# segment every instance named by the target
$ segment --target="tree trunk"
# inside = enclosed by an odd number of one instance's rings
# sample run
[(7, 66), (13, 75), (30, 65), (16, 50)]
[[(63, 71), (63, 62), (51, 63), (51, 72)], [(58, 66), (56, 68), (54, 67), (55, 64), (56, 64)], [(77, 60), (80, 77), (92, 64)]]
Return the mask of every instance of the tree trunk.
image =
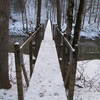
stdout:
[(69, 86), (68, 99), (69, 100), (73, 100), (74, 93), (75, 79), (76, 72), (77, 66), (78, 52), (78, 45), (80, 33), (82, 21), (83, 13), (84, 6), (85, 0), (80, 0), (79, 10), (78, 11), (77, 15), (76, 24), (74, 30), (74, 37), (72, 45), (75, 50), (72, 55), (72, 65), (69, 67), (71, 67), (70, 78), (69, 83), (70, 85)]
[(82, 26), (82, 30), (84, 27), (85, 22), (86, 12), (87, 2), (85, 2), (85, 6), (83, 14)]
[(89, 19), (88, 23), (90, 24), (92, 15), (92, 10), (93, 4), (93, 0), (91, 0), (90, 9)]
[(97, 3), (96, 13), (94, 21), (96, 24), (98, 13), (100, 13), (99, 10), (99, 3), (100, 1), (98, 0)]
[(56, 4), (57, 12), (57, 23), (60, 30), (61, 30), (61, 9), (60, 0), (56, 0)]
[(9, 79), (8, 64), (8, 32), (9, 18), (9, 0), (0, 0), (0, 88), (9, 89), (11, 87)]
[[(71, 40), (71, 34), (72, 30), (73, 18), (73, 12), (74, 4), (74, 0), (68, 0), (68, 4), (67, 15), (67, 23), (66, 36), (68, 39), (70, 43)], [(69, 74), (70, 69), (69, 65), (70, 57), (70, 49), (68, 48), (67, 56), (66, 65), (64, 65), (68, 68), (64, 69), (68, 72), (66, 72), (65, 87), (68, 88), (68, 82), (69, 76), (70, 72)], [(66, 69), (67, 69), (68, 70), (66, 70)]]
[(37, 15), (36, 24), (36, 28), (40, 26), (39, 25), (41, 20), (41, 0), (37, 0)]

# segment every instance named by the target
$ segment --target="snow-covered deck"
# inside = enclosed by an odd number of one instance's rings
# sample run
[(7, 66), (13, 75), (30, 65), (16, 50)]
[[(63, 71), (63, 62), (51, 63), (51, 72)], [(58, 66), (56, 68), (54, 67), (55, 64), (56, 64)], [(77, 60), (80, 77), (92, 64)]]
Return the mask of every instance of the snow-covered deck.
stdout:
[(66, 95), (63, 81), (60, 69), (60, 66), (58, 60), (55, 44), (52, 38), (51, 27), (50, 21), (48, 21), (47, 27), (45, 33), (44, 40), (42, 41), (40, 49), (36, 63), (32, 77), (30, 81), (30, 84), (28, 89), (25, 95), (25, 100), (67, 100), (67, 99)]

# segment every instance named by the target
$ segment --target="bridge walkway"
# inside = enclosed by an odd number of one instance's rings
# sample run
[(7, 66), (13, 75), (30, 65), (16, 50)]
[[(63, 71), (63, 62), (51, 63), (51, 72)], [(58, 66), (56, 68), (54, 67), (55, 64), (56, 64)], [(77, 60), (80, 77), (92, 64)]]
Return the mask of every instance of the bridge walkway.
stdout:
[(25, 100), (67, 100), (64, 84), (63, 79), (61, 73), (60, 67), (57, 54), (56, 47), (52, 37), (51, 24), (49, 20), (45, 31), (45, 35), (40, 47), (39, 53), (37, 58), (33, 73), (30, 81), (28, 89), (25, 95)]

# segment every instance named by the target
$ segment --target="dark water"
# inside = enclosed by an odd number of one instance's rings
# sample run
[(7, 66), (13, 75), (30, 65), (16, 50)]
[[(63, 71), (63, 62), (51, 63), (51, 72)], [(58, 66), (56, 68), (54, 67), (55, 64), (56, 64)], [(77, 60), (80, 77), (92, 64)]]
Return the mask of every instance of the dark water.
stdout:
[(94, 59), (100, 59), (100, 38), (95, 38), (94, 40), (90, 39), (86, 39), (82, 38), (80, 39), (79, 52), (79, 60), (83, 60)]
[[(95, 38), (94, 40), (90, 39), (86, 39), (82, 38), (80, 39), (79, 48), (79, 60), (85, 60), (96, 59), (100, 59), (100, 38)], [(21, 44), (28, 38), (24, 36), (10, 36), (9, 43), (9, 52), (14, 52), (14, 44), (15, 42), (19, 42)], [(29, 52), (28, 51), (28, 48), (26, 48), (25, 53)]]

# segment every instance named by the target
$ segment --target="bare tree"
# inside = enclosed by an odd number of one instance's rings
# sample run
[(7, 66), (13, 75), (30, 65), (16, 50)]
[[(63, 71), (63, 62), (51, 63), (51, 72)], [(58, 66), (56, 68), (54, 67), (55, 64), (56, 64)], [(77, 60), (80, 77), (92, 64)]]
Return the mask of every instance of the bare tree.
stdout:
[(82, 25), (82, 29), (83, 29), (85, 21), (86, 14), (87, 2), (85, 2), (85, 6), (83, 14), (83, 18)]
[(100, 0), (98, 0), (97, 3), (96, 13), (94, 21), (95, 23), (97, 20), (98, 15), (100, 12), (99, 11), (100, 9), (99, 8)]
[(75, 79), (76, 72), (77, 66), (78, 52), (78, 45), (81, 28), (82, 22), (83, 13), (85, 0), (80, 0), (79, 8), (78, 11), (77, 15), (76, 24), (74, 30), (74, 36), (72, 45), (75, 50), (72, 54), (72, 65), (70, 66), (71, 68), (70, 74), (69, 85), (68, 100), (73, 100), (74, 93)]
[(41, 0), (37, 0), (37, 14), (36, 25), (36, 29), (39, 25), (41, 20)]
[(60, 30), (61, 30), (61, 7), (60, 0), (56, 0), (56, 4), (57, 12), (57, 23)]
[(90, 5), (90, 9), (89, 20), (88, 22), (90, 25), (92, 13), (93, 1), (94, 0), (91, 0)]
[[(71, 34), (72, 30), (73, 18), (73, 14), (74, 4), (74, 0), (68, 0), (68, 4), (67, 13), (67, 23), (66, 36), (67, 37), (70, 42), (71, 40)], [(67, 68), (66, 72), (67, 70), (66, 74), (65, 85), (67, 89), (68, 87), (68, 82), (69, 76), (70, 72), (69, 74), (70, 68), (69, 64), (70, 58), (70, 49), (68, 49), (67, 56), (67, 58), (66, 63), (67, 61), (66, 66), (67, 66), (66, 70)]]
[(9, 0), (0, 0), (0, 88), (9, 89), (11, 87), (9, 79), (8, 64), (8, 32), (9, 18)]

